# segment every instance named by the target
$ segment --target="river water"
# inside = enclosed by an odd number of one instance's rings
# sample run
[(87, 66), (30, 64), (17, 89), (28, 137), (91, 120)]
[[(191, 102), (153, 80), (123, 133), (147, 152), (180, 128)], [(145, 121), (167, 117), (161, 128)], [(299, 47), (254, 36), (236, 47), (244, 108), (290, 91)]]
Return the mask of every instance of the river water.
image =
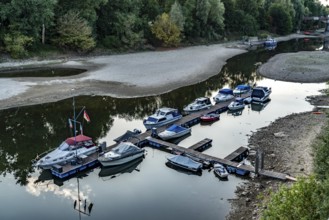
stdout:
[[(147, 154), (144, 160), (134, 166), (128, 172), (114, 175), (106, 174), (107, 170), (95, 168), (79, 178), (74, 178), (64, 181), (55, 180), (48, 175), (32, 168), (30, 162), (37, 154), (56, 146), (68, 136), (72, 135), (66, 120), (72, 116), (72, 99), (52, 103), (4, 110), (0, 114), (3, 123), (0, 124), (0, 192), (2, 200), (0, 208), (0, 219), (130, 219), (196, 219), (224, 219), (229, 212), (230, 206), (229, 200), (235, 197), (234, 192), (237, 186), (246, 180), (230, 174), (228, 181), (220, 181), (212, 171), (204, 170), (201, 176), (172, 169), (166, 166), (166, 157), (169, 153), (146, 147)], [(305, 50), (315, 50), (322, 45), (318, 40), (306, 40), (300, 39), (279, 44), (275, 50), (267, 51), (263, 47), (230, 59), (219, 74), (201, 83), (179, 89), (163, 95), (149, 97), (128, 99), (117, 99), (109, 97), (75, 97), (77, 109), (85, 105), (92, 122), (84, 125), (84, 133), (99, 142), (106, 141), (108, 145), (114, 143), (113, 139), (121, 135), (127, 130), (139, 129), (145, 131), (142, 122), (143, 118), (152, 113), (157, 107), (166, 106), (182, 109), (184, 105), (201, 96), (213, 97), (221, 87), (233, 87), (241, 82), (272, 87), (271, 101), (262, 109), (257, 106), (247, 106), (240, 115), (233, 115), (226, 112), (222, 113), (220, 121), (206, 125), (197, 125), (192, 128), (192, 135), (178, 143), (184, 147), (188, 147), (205, 138), (212, 138), (213, 145), (204, 153), (223, 158), (239, 147), (248, 145), (248, 137), (259, 128), (266, 126), (278, 118), (289, 114), (313, 110), (312, 106), (305, 100), (306, 96), (319, 94), (319, 90), (326, 88), (325, 83), (311, 84), (289, 83), (267, 79), (257, 76), (255, 63), (264, 62), (277, 53)], [(81, 200), (80, 207), (87, 215), (77, 211), (79, 204), (74, 208), (74, 202), (78, 197), (79, 192)], [(92, 202), (93, 206), (89, 214), (88, 207)]]

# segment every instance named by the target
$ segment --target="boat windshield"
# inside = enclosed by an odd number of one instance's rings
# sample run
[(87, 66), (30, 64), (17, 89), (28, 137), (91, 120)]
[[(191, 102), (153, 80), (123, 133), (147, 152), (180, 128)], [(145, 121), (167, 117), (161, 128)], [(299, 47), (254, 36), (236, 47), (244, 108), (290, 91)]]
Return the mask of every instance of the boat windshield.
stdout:
[(157, 110), (155, 114), (158, 115), (165, 115), (165, 112), (163, 112), (159, 110)]
[(264, 91), (260, 89), (254, 89), (252, 93), (252, 96), (257, 97), (263, 97), (264, 95)]
[(62, 143), (59, 147), (59, 150), (66, 151), (70, 150), (69, 149), (69, 146), (65, 141), (63, 142)]
[(159, 120), (157, 119), (152, 117), (148, 117), (147, 121), (152, 122), (157, 122)]

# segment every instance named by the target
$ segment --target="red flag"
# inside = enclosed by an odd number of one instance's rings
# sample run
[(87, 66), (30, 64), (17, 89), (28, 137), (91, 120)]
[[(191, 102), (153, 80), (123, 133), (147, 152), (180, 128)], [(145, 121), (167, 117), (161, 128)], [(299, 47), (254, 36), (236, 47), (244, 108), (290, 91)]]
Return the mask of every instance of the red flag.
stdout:
[(84, 114), (83, 115), (84, 119), (88, 122), (90, 122), (90, 120), (89, 116), (86, 111), (87, 110), (84, 110)]

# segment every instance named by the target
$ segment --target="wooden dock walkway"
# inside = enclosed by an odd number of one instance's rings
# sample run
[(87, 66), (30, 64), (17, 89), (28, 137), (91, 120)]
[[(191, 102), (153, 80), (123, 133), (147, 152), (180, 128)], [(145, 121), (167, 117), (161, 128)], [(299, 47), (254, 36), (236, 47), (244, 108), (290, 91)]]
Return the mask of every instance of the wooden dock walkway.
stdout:
[[(166, 149), (166, 151), (182, 153), (192, 158), (205, 164), (219, 163), (231, 167), (250, 172), (256, 173), (260, 175), (283, 180), (295, 180), (294, 178), (282, 173), (272, 171), (262, 170), (256, 171), (254, 166), (239, 163), (242, 159), (247, 157), (249, 153), (249, 149), (244, 147), (239, 148), (223, 159), (202, 153), (201, 152), (211, 146), (213, 140), (206, 138), (188, 148), (186, 148), (152, 137), (152, 130), (148, 130), (143, 133), (137, 134), (132, 137), (135, 137), (128, 140), (139, 147), (149, 146), (161, 149)], [(212, 113), (217, 113), (219, 114), (228, 110), (228, 106), (231, 101), (224, 102), (218, 103), (208, 109), (188, 114), (174, 123), (184, 126), (190, 127), (200, 123), (200, 117), (205, 114)], [(64, 166), (53, 169), (52, 174), (60, 178), (64, 178), (86, 169), (89, 167), (96, 166), (98, 162), (98, 151), (97, 154), (88, 157), (83, 164), (74, 165), (68, 164)], [(105, 148), (103, 152), (108, 152), (118, 144), (116, 143)], [(161, 132), (171, 125), (168, 125), (157, 128), (157, 133)], [(239, 97), (245, 98), (249, 97), (250, 93), (246, 94), (243, 94)]]
[(247, 165), (241, 165), (240, 163), (231, 161), (224, 159), (219, 158), (212, 156), (196, 151), (195, 150), (183, 147), (163, 141), (155, 138), (149, 137), (148, 140), (149, 141), (149, 145), (159, 148), (161, 147), (170, 148), (173, 150), (171, 151), (182, 153), (186, 155), (191, 157), (196, 160), (205, 163), (218, 163), (241, 169), (252, 172), (255, 172), (255, 168), (251, 166)]
[(211, 147), (212, 141), (212, 139), (206, 138), (201, 141), (189, 147), (189, 149), (201, 152), (210, 147)]

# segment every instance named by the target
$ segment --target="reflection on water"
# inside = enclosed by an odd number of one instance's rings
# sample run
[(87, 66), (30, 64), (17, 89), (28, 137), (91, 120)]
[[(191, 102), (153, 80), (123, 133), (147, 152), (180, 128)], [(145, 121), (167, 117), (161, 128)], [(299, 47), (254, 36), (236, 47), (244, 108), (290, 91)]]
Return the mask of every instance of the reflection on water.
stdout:
[[(305, 102), (305, 96), (318, 94), (318, 90), (325, 88), (326, 84), (305, 84), (281, 82), (262, 78), (256, 74), (256, 63), (264, 62), (277, 53), (296, 51), (304, 49), (312, 50), (321, 44), (316, 40), (305, 41), (302, 39), (278, 44), (275, 50), (268, 51), (262, 48), (231, 58), (219, 74), (203, 82), (182, 88), (163, 95), (140, 98), (122, 99), (107, 97), (76, 97), (76, 108), (86, 106), (91, 122), (83, 125), (85, 134), (91, 136), (98, 142), (106, 141), (109, 145), (115, 142), (112, 140), (129, 130), (139, 129), (145, 132), (142, 119), (164, 105), (182, 110), (183, 106), (198, 97), (204, 96), (211, 97), (215, 96), (220, 88), (225, 87), (234, 88), (237, 84), (248, 83), (272, 88), (271, 101), (265, 106), (248, 105), (238, 116), (223, 112), (219, 121), (206, 126), (200, 124), (193, 127), (191, 135), (178, 144), (182, 146), (188, 147), (205, 138), (212, 138), (213, 146), (204, 152), (218, 157), (225, 157), (238, 147), (248, 145), (248, 135), (278, 118), (293, 113), (311, 110), (312, 106)], [(80, 179), (80, 197), (96, 203), (90, 219), (104, 219), (110, 216), (114, 219), (179, 219), (223, 219), (228, 212), (230, 206), (227, 200), (233, 197), (235, 188), (242, 180), (232, 175), (228, 181), (218, 181), (212, 172), (203, 171), (202, 176), (185, 175), (165, 166), (167, 153), (147, 147), (148, 152), (138, 172), (132, 172), (104, 182), (99, 175), (101, 168), (96, 168)], [(0, 117), (4, 123), (0, 123), (0, 191), (3, 197), (8, 199), (0, 208), (0, 219), (14, 219), (30, 217), (37, 219), (71, 219), (78, 216), (73, 209), (73, 202), (77, 197), (77, 178), (68, 179), (60, 184), (47, 175), (41, 176), (39, 171), (33, 169), (30, 162), (39, 153), (55, 147), (68, 136), (72, 136), (66, 120), (72, 116), (72, 99), (34, 106), (15, 108), (0, 111)], [(10, 207), (21, 207), (19, 213)]]

